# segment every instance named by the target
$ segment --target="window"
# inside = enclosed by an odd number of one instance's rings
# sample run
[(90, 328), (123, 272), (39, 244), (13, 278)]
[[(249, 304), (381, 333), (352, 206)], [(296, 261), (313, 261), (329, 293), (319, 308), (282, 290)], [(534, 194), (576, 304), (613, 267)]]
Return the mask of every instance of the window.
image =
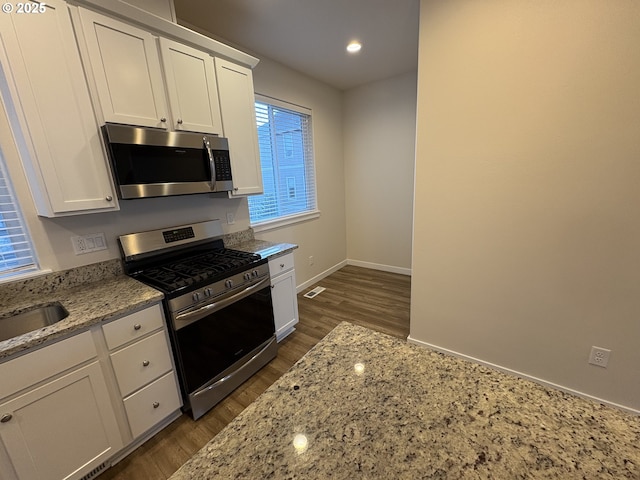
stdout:
[(25, 272), (36, 270), (37, 268), (30, 239), (27, 232), (12, 189), (9, 180), (4, 163), (4, 159), (0, 153), (0, 279)]
[(264, 193), (260, 195), (255, 195), (248, 198), (251, 225), (279, 222), (287, 223), (303, 218), (308, 218), (307, 214), (317, 214), (316, 205), (316, 195), (311, 128), (311, 111), (266, 97), (259, 97), (255, 104)]

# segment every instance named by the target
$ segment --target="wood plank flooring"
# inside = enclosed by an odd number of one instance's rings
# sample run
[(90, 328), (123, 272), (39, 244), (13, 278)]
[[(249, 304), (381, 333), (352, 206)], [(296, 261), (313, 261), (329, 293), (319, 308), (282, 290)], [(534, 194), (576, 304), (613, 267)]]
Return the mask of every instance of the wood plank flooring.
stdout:
[(278, 356), (196, 422), (186, 415), (180, 417), (124, 459), (100, 475), (97, 480), (165, 480), (219, 432), (339, 323), (345, 321), (360, 325), (401, 338), (407, 338), (409, 331), (410, 280), (408, 276), (351, 266), (346, 266), (317, 283), (327, 289), (311, 300), (302, 296), (313, 286), (298, 295), (300, 321), (295, 331), (280, 343)]

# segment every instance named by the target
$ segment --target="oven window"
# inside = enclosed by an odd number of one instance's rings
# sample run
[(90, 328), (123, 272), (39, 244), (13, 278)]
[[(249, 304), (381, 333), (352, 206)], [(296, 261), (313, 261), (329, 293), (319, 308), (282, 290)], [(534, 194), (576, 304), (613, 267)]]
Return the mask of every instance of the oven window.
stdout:
[(195, 149), (121, 144), (111, 144), (115, 160), (115, 168), (120, 184), (126, 185), (183, 182), (210, 182), (210, 169), (206, 151), (202, 148)]
[(177, 331), (178, 354), (184, 382), (187, 392), (192, 392), (217, 376), (241, 358), (271, 338), (275, 331), (271, 293), (271, 288), (267, 286), (259, 291)]

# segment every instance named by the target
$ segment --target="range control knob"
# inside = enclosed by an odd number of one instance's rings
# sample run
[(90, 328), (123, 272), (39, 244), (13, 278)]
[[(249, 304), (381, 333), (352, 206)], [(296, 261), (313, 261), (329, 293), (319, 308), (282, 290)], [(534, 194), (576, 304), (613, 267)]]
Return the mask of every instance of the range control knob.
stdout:
[(244, 273), (243, 278), (244, 276), (244, 279), (248, 281), (251, 280), (251, 276), (252, 276), (251, 274), (247, 272), (248, 273)]
[(252, 276), (254, 277), (258, 277), (259, 275), (259, 274), (258, 270), (253, 270), (252, 272)]
[(192, 295), (192, 297), (193, 301), (198, 302), (200, 300), (201, 296), (199, 292), (194, 292)]
[(206, 288), (205, 287), (204, 292), (205, 297), (210, 297), (212, 294), (213, 293), (211, 288)]
[(232, 288), (233, 286), (233, 281), (230, 279), (229, 279), (225, 281), (225, 286), (228, 288)]

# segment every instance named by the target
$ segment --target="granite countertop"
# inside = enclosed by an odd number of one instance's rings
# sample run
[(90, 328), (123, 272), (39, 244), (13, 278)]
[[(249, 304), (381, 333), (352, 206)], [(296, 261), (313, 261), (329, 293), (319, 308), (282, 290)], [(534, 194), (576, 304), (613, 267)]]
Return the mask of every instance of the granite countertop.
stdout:
[(231, 479), (484, 479), (636, 479), (640, 478), (640, 417), (457, 358), (437, 353), (373, 331), (346, 323), (341, 323), (199, 452), (172, 476), (170, 480)]
[(231, 248), (247, 252), (259, 254), (262, 258), (267, 258), (282, 255), (299, 247), (297, 245), (288, 243), (277, 243), (261, 240), (252, 239), (232, 246)]
[[(118, 272), (111, 272), (107, 275), (103, 272), (91, 272), (83, 277), (75, 271), (71, 273), (65, 272), (45, 276), (46, 280), (37, 279), (33, 281), (20, 282), (0, 289), (0, 317), (23, 311), (31, 306), (59, 302), (68, 310), (69, 316), (63, 320), (50, 326), (40, 329), (0, 342), (0, 361), (9, 356), (87, 328), (97, 323), (124, 315), (148, 305), (161, 301), (163, 297), (162, 293)], [(71, 282), (61, 277), (70, 275), (80, 275)], [(57, 288), (62, 283), (66, 283), (65, 288)]]
[[(59, 302), (68, 310), (69, 316), (56, 324), (40, 329), (0, 342), (0, 361), (12, 355), (82, 330), (100, 322), (121, 316), (162, 300), (162, 293), (123, 274), (120, 258), (108, 261), (48, 274), (33, 278), (0, 285), (0, 318), (26, 310), (33, 306)], [(251, 229), (224, 236), (225, 245), (235, 249), (259, 254), (263, 257), (270, 257), (283, 254), (295, 249), (297, 245), (256, 240)]]

